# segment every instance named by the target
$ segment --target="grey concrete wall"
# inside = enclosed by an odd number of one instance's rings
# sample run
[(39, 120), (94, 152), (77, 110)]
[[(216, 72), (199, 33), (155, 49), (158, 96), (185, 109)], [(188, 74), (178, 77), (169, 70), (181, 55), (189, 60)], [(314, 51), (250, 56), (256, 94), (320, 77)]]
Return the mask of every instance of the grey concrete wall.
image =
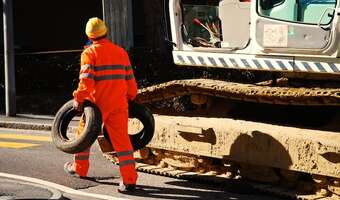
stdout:
[(108, 26), (109, 30), (108, 37), (115, 43), (127, 49), (133, 46), (133, 34), (132, 11), (132, 0), (103, 0), (103, 5), (104, 19)]

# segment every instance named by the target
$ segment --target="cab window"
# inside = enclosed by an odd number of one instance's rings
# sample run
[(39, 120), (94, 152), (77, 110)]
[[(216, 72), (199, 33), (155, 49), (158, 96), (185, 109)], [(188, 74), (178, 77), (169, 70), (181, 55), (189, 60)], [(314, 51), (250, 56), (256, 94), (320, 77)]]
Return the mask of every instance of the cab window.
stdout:
[(292, 22), (302, 23), (309, 24), (316, 24), (325, 25), (330, 24), (333, 18), (334, 14), (334, 9), (336, 5), (336, 0), (259, 0), (258, 6), (258, 10), (259, 15), (270, 18)]

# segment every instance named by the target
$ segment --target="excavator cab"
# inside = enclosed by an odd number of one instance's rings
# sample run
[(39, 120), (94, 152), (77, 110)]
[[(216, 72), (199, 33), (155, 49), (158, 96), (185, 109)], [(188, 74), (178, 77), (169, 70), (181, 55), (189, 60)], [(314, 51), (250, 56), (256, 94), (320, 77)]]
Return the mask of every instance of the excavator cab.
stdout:
[[(229, 54), (264, 55), (288, 56), (337, 58), (339, 55), (339, 3), (335, 0), (220, 0), (170, 0), (169, 3), (172, 37), (173, 41), (176, 45), (174, 48), (175, 63), (181, 65), (202, 65), (202, 63), (189, 53), (198, 52)], [(209, 63), (205, 61), (206, 66), (214, 66), (214, 63)], [(191, 56), (193, 60), (185, 61), (187, 56)], [(201, 59), (205, 59), (203, 55)], [(215, 56), (207, 56), (212, 58)]]

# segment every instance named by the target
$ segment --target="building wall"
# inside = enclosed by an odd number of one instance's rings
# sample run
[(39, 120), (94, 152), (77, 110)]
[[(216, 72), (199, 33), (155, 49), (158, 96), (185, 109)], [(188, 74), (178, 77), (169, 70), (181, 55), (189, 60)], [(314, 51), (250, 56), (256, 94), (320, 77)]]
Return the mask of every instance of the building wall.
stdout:
[(132, 10), (132, 0), (103, 0), (103, 5), (104, 19), (107, 24), (109, 29), (108, 36), (113, 42), (127, 49), (133, 46), (133, 41), (134, 41), (133, 37)]
[(163, 9), (163, 0), (103, 0), (103, 3), (105, 20), (109, 27), (109, 37), (116, 43), (128, 49), (131, 47), (146, 47), (159, 49), (163, 44), (164, 38)]
[(163, 10), (163, 0), (135, 0), (133, 6), (134, 31), (134, 35), (136, 46), (142, 46), (149, 47), (158, 48), (164, 44), (160, 44), (164, 41), (164, 36), (163, 31), (164, 26), (163, 22), (164, 22), (162, 14)]

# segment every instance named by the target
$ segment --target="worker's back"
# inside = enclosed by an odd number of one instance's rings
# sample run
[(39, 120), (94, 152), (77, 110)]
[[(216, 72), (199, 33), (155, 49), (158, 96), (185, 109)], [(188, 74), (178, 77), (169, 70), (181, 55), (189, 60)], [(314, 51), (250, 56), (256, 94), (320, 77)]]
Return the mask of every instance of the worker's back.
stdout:
[(128, 88), (127, 81), (131, 75), (133, 79), (133, 77), (129, 59), (127, 54), (125, 50), (106, 39), (102, 39), (97, 41), (94, 41), (92, 45), (83, 52), (82, 57), (82, 62), (89, 64), (93, 67), (94, 77), (95, 82), (94, 91), (93, 97), (95, 102), (100, 109), (103, 114), (113, 111), (122, 109), (126, 109), (128, 106), (127, 102)]

